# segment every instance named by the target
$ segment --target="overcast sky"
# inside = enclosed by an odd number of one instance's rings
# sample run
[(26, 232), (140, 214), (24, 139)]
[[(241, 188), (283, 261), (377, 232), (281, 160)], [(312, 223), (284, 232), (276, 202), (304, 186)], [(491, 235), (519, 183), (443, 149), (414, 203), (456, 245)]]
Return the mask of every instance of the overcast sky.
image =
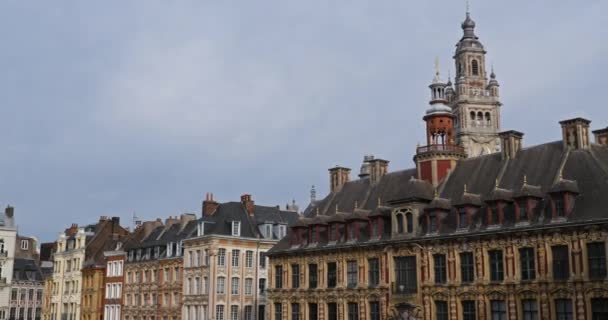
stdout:
[[(237, 201), (242, 193), (251, 193), (257, 204), (282, 205), (294, 198), (303, 209), (308, 203), (310, 186), (315, 184), (320, 198), (328, 192), (328, 168), (337, 164), (351, 167), (355, 178), (364, 154), (369, 153), (390, 160), (390, 171), (412, 167), (415, 143), (424, 141), (422, 115), (427, 106), (435, 56), (439, 57), (444, 79), (453, 67), (452, 55), (462, 32), (465, 9), (464, 1), (200, 1), (28, 1), (8, 0), (0, 2), (0, 206), (14, 205), (20, 232), (50, 242), (70, 223), (94, 223), (101, 215), (118, 216), (129, 226), (133, 212), (145, 220), (199, 210), (205, 192), (213, 192), (218, 201)], [(477, 24), (476, 32), (488, 52), (486, 61), (494, 65), (502, 96), (502, 129), (522, 130), (526, 146), (561, 139), (558, 121), (578, 115), (592, 120), (592, 129), (608, 126), (606, 99), (608, 77), (608, 1), (521, 1), (472, 1), (471, 12)]]

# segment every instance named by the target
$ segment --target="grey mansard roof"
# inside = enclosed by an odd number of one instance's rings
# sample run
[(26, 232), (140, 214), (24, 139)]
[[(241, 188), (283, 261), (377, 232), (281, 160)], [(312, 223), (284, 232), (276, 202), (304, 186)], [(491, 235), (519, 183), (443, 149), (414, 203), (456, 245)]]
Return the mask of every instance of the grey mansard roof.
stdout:
[[(353, 214), (355, 202), (359, 208), (371, 210), (370, 216), (386, 215), (387, 207), (395, 207), (415, 202), (427, 207), (449, 208), (449, 212), (442, 219), (440, 230), (432, 237), (447, 237), (457, 235), (513, 230), (583, 223), (608, 222), (608, 146), (593, 144), (587, 149), (566, 149), (561, 140), (521, 149), (513, 159), (503, 158), (501, 152), (460, 160), (455, 168), (438, 186), (436, 198), (431, 183), (415, 179), (416, 168), (388, 173), (373, 185), (368, 177), (348, 182), (339, 190), (309, 205), (304, 214), (309, 219), (321, 214), (331, 221), (337, 207), (341, 215), (339, 220), (347, 220), (347, 215)], [(552, 222), (550, 207), (551, 194), (556, 191), (572, 193), (575, 198), (572, 212), (566, 220)], [(515, 209), (513, 203), (523, 195), (539, 200), (534, 210), (534, 219), (528, 223), (515, 224)], [(457, 230), (456, 210), (452, 207), (466, 204), (481, 207), (466, 230)], [(503, 224), (499, 226), (487, 226), (486, 207), (497, 200), (509, 203), (505, 208)], [(307, 245), (292, 248), (289, 237), (285, 238), (271, 250), (275, 252), (306, 249)], [(411, 240), (429, 238), (423, 223), (419, 221), (418, 234), (412, 235)], [(369, 242), (369, 237), (363, 231), (356, 242)], [(337, 246), (342, 244), (319, 243), (314, 248)], [(390, 235), (383, 235), (381, 240), (390, 240)]]

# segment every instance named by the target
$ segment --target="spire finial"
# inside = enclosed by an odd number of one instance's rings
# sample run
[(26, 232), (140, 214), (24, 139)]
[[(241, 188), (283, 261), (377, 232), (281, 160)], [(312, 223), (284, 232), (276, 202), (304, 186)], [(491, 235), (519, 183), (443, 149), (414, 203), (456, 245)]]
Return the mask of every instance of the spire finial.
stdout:
[(377, 202), (378, 202), (377, 206), (380, 206), (381, 204), (381, 199), (382, 198), (378, 197)]
[(358, 207), (358, 201), (355, 201), (354, 206), (355, 209), (359, 208)]
[(495, 179), (495, 189), (498, 189), (499, 185), (499, 180), (497, 179), (499, 178)]
[(466, 0), (466, 15), (469, 16), (470, 12), (470, 5), (469, 0)]
[(437, 55), (435, 58), (434, 64), (434, 68), (435, 74), (433, 79), (433, 83), (437, 83), (441, 82), (440, 76), (439, 65), (439, 59)]
[(316, 201), (316, 192), (315, 185), (312, 185), (310, 192), (310, 202), (313, 203)]
[(559, 172), (559, 176), (558, 178), (560, 181), (563, 180), (563, 168), (560, 168)]
[(463, 193), (467, 193), (468, 189), (467, 191), (467, 184), (464, 184)]
[(438, 198), (438, 192), (436, 187), (434, 190), (434, 198)]
[(338, 204), (336, 204), (335, 209), (336, 213), (338, 213), (339, 209)]
[(524, 175), (523, 180), (523, 185), (527, 185), (527, 175)]

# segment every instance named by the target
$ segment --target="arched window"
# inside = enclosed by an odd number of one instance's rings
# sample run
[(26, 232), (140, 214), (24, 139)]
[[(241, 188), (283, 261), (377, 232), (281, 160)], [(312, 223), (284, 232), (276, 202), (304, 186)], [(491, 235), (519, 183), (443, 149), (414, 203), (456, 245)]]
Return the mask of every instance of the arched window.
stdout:
[(489, 112), (486, 112), (485, 115), (486, 125), (489, 126), (491, 125), (491, 116)]
[(398, 213), (396, 219), (397, 217), (397, 232), (399, 233), (403, 233), (404, 230), (403, 225), (403, 215), (400, 213)]
[(412, 233), (413, 231), (413, 217), (411, 212), (407, 212), (406, 214), (407, 230), (408, 233)]
[(483, 114), (482, 112), (478, 112), (477, 115), (477, 124), (478, 126), (482, 126), (483, 124)]
[(458, 63), (458, 76), (461, 76), (462, 74), (462, 65), (459, 61)]
[(476, 118), (475, 114), (475, 113), (476, 112), (472, 111), (471, 110), (470, 115), (471, 120), (475, 120), (475, 116)]
[(476, 75), (475, 76), (479, 75), (479, 66), (477, 60), (473, 59), (471, 63), (471, 64), (472, 75)]

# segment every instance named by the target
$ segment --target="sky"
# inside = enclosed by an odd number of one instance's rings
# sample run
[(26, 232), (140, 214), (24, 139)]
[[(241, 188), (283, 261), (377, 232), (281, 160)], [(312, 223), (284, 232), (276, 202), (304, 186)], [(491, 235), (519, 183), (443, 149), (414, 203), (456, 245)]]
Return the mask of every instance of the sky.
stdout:
[[(455, 69), (452, 57), (465, 15), (465, 1), (360, 1), (356, 0), (168, 1), (29, 1), (7, 0), (0, 3), (0, 206), (13, 205), (20, 234), (36, 236), (42, 241), (54, 241), (62, 230), (74, 222), (82, 225), (96, 222), (100, 216), (119, 216), (123, 224), (131, 227), (133, 214), (144, 220), (190, 212), (200, 215), (201, 200), (211, 191), (219, 202), (238, 201), (241, 194), (250, 193), (257, 204), (283, 206), (294, 198), (302, 209), (308, 204), (311, 185), (315, 185), (319, 198), (328, 193), (328, 168), (338, 165), (350, 167), (355, 179), (365, 153), (390, 160), (389, 171), (411, 168), (416, 144), (425, 140), (422, 118), (429, 100), (434, 61), (438, 57), (444, 79)], [(486, 61), (493, 66), (500, 85), (502, 102), (501, 129), (524, 131), (524, 146), (562, 139), (558, 121), (579, 116), (592, 120), (592, 129), (608, 127), (608, 108), (604, 105), (608, 74), (608, 2), (604, 1), (470, 1), (471, 16), (477, 23), (476, 32), (487, 51)]]

